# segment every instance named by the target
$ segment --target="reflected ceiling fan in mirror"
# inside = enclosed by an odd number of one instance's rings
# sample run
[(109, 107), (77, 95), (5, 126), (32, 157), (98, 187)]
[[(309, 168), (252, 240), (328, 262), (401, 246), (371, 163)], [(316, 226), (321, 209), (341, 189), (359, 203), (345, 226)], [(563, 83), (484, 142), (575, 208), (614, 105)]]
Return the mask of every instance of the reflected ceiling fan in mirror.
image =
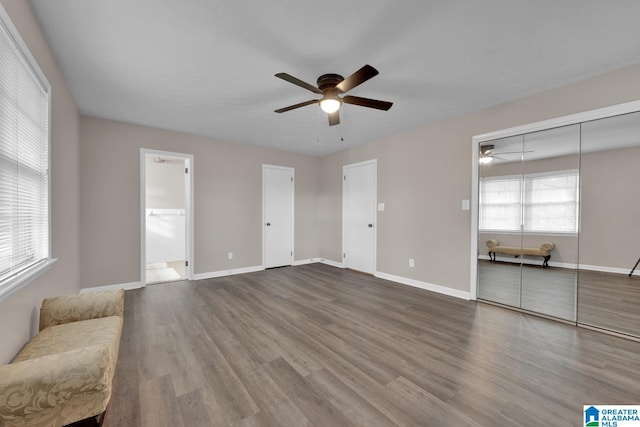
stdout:
[(495, 144), (488, 144), (480, 146), (480, 152), (479, 163), (484, 164), (491, 163), (494, 158), (501, 160), (508, 160), (497, 155), (521, 154), (534, 152), (533, 150), (521, 151), (515, 151), (501, 152), (495, 151)]
[(322, 95), (322, 98), (303, 102), (283, 108), (275, 110), (276, 113), (281, 113), (309, 105), (318, 103), (321, 109), (327, 113), (330, 126), (338, 125), (340, 122), (339, 110), (343, 103), (355, 105), (387, 111), (394, 104), (390, 102), (348, 95), (340, 96), (379, 74), (375, 68), (369, 65), (366, 65), (345, 79), (341, 75), (335, 74), (325, 74), (320, 76), (317, 80), (317, 87), (303, 81), (286, 73), (281, 73), (275, 74), (275, 76), (289, 82), (315, 93)]

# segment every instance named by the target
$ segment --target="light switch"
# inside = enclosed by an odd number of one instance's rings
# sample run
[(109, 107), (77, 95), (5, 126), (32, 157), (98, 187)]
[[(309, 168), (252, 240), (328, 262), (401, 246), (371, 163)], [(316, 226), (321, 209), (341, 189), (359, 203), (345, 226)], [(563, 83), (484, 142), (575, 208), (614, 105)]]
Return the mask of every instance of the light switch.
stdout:
[(470, 201), (468, 200), (462, 200), (462, 210), (466, 211), (470, 210)]
[(378, 203), (378, 211), (384, 211), (385, 209), (385, 204), (383, 203)]

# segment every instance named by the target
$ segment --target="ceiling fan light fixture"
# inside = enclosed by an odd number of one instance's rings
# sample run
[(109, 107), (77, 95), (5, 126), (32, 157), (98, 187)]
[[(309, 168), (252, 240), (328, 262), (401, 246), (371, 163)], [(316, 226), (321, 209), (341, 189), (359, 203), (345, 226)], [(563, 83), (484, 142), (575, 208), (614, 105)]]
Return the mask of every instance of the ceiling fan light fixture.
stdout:
[(325, 98), (320, 101), (320, 106), (323, 111), (329, 114), (333, 113), (339, 110), (340, 106), (341, 106), (341, 102), (339, 99), (335, 98)]

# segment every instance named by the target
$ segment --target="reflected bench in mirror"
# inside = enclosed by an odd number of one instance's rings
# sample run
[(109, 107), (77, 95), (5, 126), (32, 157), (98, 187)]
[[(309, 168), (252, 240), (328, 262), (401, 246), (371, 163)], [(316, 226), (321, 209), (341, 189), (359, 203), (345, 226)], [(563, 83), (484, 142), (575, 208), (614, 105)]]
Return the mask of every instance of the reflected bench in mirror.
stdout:
[(548, 262), (551, 256), (550, 253), (555, 247), (554, 243), (548, 242), (543, 243), (537, 248), (516, 247), (510, 246), (500, 246), (497, 239), (490, 239), (485, 243), (489, 249), (488, 255), (491, 261), (496, 261), (496, 253), (500, 253), (515, 256), (516, 258), (522, 256), (539, 256), (543, 257), (543, 267), (548, 267)]

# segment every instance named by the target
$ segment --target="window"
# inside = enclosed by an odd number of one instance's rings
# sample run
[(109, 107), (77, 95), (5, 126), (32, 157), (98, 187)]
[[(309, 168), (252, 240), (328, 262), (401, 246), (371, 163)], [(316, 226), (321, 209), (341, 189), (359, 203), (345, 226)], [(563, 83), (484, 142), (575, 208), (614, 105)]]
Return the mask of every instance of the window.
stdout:
[(501, 177), (499, 178), (482, 179), (480, 182), (480, 192), (479, 196), (480, 204), (480, 229), (485, 230), (520, 231), (521, 221), (521, 188), (522, 180), (518, 177)]
[(4, 11), (0, 7), (0, 298), (21, 287), (51, 264), (49, 238), (49, 95), (50, 87)]
[(508, 176), (492, 177), (481, 179), (479, 195), (480, 206), (479, 213), (479, 229), (486, 231), (512, 231), (519, 232), (521, 228), (526, 232), (549, 233), (578, 233), (579, 175), (577, 170), (570, 170), (539, 174), (533, 174), (521, 176)]

